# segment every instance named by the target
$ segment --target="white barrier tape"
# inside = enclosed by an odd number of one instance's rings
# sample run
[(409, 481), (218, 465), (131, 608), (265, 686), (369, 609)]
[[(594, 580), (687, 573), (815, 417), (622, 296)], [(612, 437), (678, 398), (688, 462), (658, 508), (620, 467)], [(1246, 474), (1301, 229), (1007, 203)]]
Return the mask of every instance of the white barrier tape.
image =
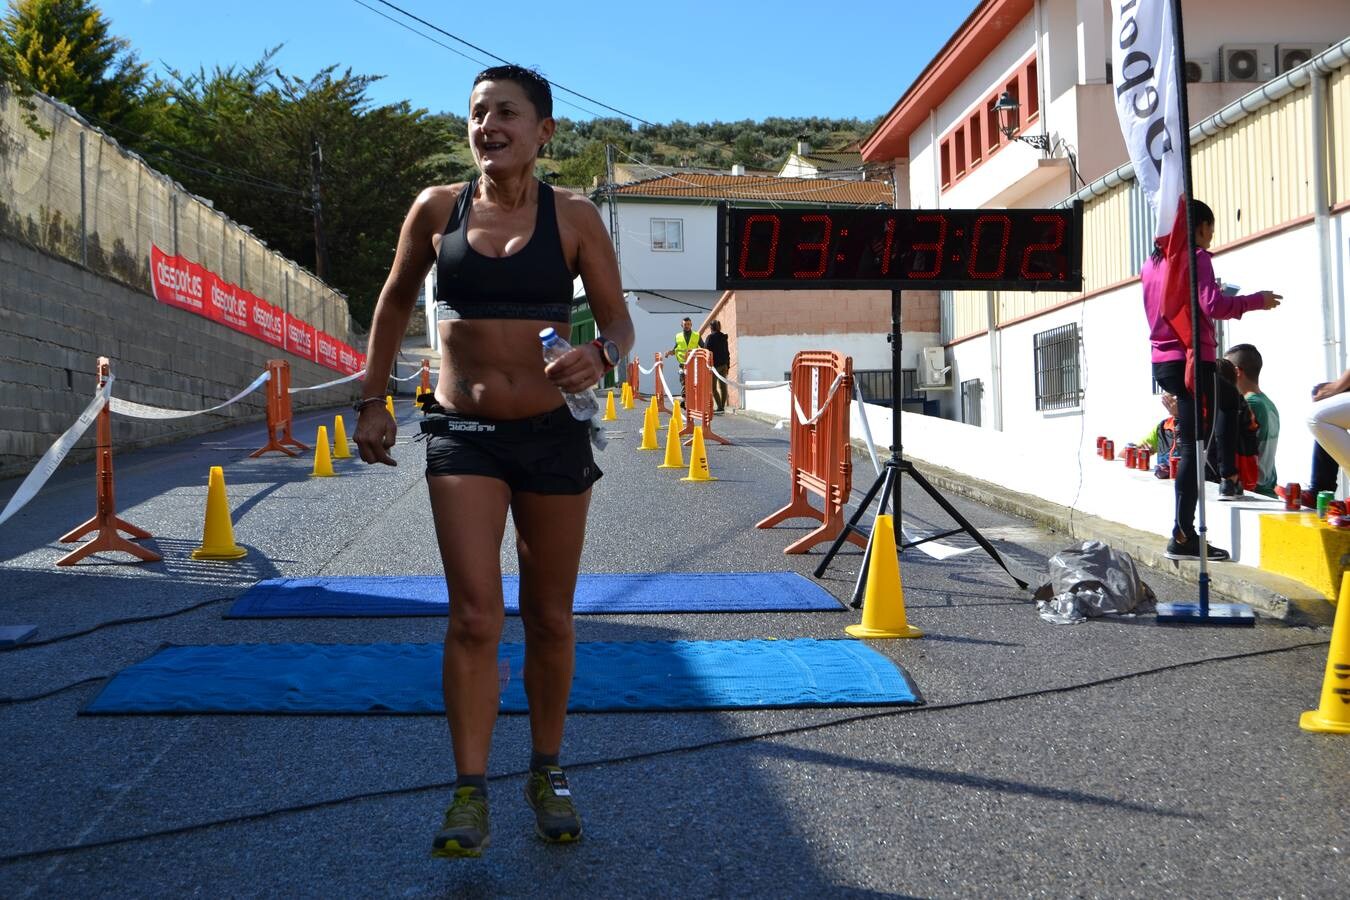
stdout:
[(337, 379), (317, 385), (302, 387), (294, 387), (288, 389), (288, 394), (292, 394), (304, 391), (309, 391), (323, 389), (352, 381), (364, 377), (366, 369), (363, 369), (348, 376)]
[(854, 384), (854, 391), (858, 404), (858, 409), (868, 451), (877, 476), (881, 474), (881, 468), (871, 433), (866, 411), (866, 404), (859, 384), (855, 379)]
[(248, 386), (231, 398), (210, 408), (199, 410), (179, 410), (156, 407), (112, 397), (109, 398), (109, 406), (113, 413), (134, 418), (158, 420), (185, 418), (209, 413), (223, 408), (236, 402), (259, 388), (270, 379), (270, 372), (264, 371)]
[(656, 367), (657, 379), (659, 387), (665, 391), (665, 395), (671, 400), (672, 406), (674, 401), (673, 395), (670, 390), (665, 381), (662, 367)]
[(735, 386), (744, 390), (763, 390), (779, 388), (790, 384), (790, 381), (786, 381), (752, 385), (731, 379), (725, 378), (713, 368), (709, 367), (710, 373), (716, 378), (725, 384)]
[(650, 374), (658, 367), (654, 364), (653, 368), (643, 368), (639, 362), (638, 367), (639, 371), (645, 374)]
[(816, 413), (808, 419), (803, 412), (795, 395), (793, 397), (793, 404), (799, 423), (807, 427), (815, 423), (829, 406), (843, 379), (842, 371), (837, 376), (830, 389)]
[[(420, 376), (422, 370), (418, 370), (406, 377), (398, 377), (390, 376), (390, 380), (401, 382), (409, 381)], [(351, 379), (343, 379), (347, 381)], [(338, 383), (337, 381), (332, 383)]]
[(58, 467), (73, 446), (95, 420), (110, 399), (113, 376), (109, 374), (107, 382), (67, 431), (61, 435), (41, 458), (0, 513), (0, 525), (21, 509), (42, 487)]

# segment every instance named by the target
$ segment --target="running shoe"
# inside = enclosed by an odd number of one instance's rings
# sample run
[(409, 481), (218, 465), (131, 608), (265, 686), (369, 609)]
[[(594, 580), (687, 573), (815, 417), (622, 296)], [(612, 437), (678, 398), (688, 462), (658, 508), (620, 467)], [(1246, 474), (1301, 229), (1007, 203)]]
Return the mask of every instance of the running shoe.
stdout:
[(1218, 492), (1218, 500), (1222, 502), (1239, 500), (1243, 499), (1244, 491), (1240, 481), (1226, 478), (1221, 480)]
[(473, 787), (456, 788), (453, 801), (446, 812), (443, 826), (433, 840), (432, 856), (444, 858), (479, 857), (490, 842), (490, 832), (486, 797), (483, 792)]
[(525, 798), (535, 813), (537, 835), (549, 843), (564, 843), (578, 840), (581, 835), (581, 825), (563, 769), (556, 766), (546, 766), (540, 770), (531, 772), (524, 786)]
[[(1199, 540), (1195, 536), (1184, 542), (1179, 542), (1173, 537), (1168, 543), (1164, 553), (1165, 558), (1176, 560), (1199, 560)], [(1230, 556), (1228, 552), (1212, 545), (1207, 545), (1207, 560), (1213, 562), (1229, 561)]]

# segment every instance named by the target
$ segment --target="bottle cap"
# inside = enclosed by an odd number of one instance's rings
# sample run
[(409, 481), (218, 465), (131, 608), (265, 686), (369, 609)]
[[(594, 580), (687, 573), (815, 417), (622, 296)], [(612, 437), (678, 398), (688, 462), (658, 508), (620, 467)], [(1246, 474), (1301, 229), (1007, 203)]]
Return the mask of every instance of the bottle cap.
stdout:
[(541, 341), (547, 341), (553, 339), (556, 335), (555, 329), (551, 327), (548, 327), (541, 330), (539, 334)]

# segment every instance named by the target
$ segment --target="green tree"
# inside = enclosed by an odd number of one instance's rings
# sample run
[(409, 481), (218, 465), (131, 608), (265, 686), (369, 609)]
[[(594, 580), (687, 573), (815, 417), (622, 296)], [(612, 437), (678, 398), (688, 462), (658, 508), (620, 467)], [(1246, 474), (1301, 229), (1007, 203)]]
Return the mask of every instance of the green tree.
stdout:
[(107, 20), (90, 0), (10, 0), (8, 12), (0, 24), (0, 67), (6, 79), (24, 91), (39, 91), (65, 102), (87, 116), (115, 124), (134, 119), (139, 110), (138, 95), (145, 83), (146, 67), (130, 49), (128, 40), (110, 34)]

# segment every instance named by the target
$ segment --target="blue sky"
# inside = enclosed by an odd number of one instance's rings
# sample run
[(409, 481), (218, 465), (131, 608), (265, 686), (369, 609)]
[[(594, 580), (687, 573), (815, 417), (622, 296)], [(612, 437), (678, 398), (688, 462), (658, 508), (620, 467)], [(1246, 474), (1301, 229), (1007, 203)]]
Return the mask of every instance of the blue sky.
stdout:
[[(886, 112), (975, 7), (976, 0), (828, 3), (691, 0), (674, 4), (618, 2), (446, 2), (442, 0), (396, 0), (397, 6), (500, 57), (540, 68), (551, 81), (650, 122), (762, 119), (772, 116), (876, 117)], [(385, 75), (367, 93), (379, 103), (406, 99), (433, 112), (464, 112), (473, 75), (483, 67), (380, 16), (394, 17), (481, 61), (487, 57), (409, 20), (374, 0), (96, 0), (116, 35), (126, 38), (154, 71), (251, 64), (272, 45), (286, 44), (274, 61), (284, 73), (309, 77), (331, 63), (358, 73)], [(610, 112), (555, 89), (556, 115), (582, 119)]]

